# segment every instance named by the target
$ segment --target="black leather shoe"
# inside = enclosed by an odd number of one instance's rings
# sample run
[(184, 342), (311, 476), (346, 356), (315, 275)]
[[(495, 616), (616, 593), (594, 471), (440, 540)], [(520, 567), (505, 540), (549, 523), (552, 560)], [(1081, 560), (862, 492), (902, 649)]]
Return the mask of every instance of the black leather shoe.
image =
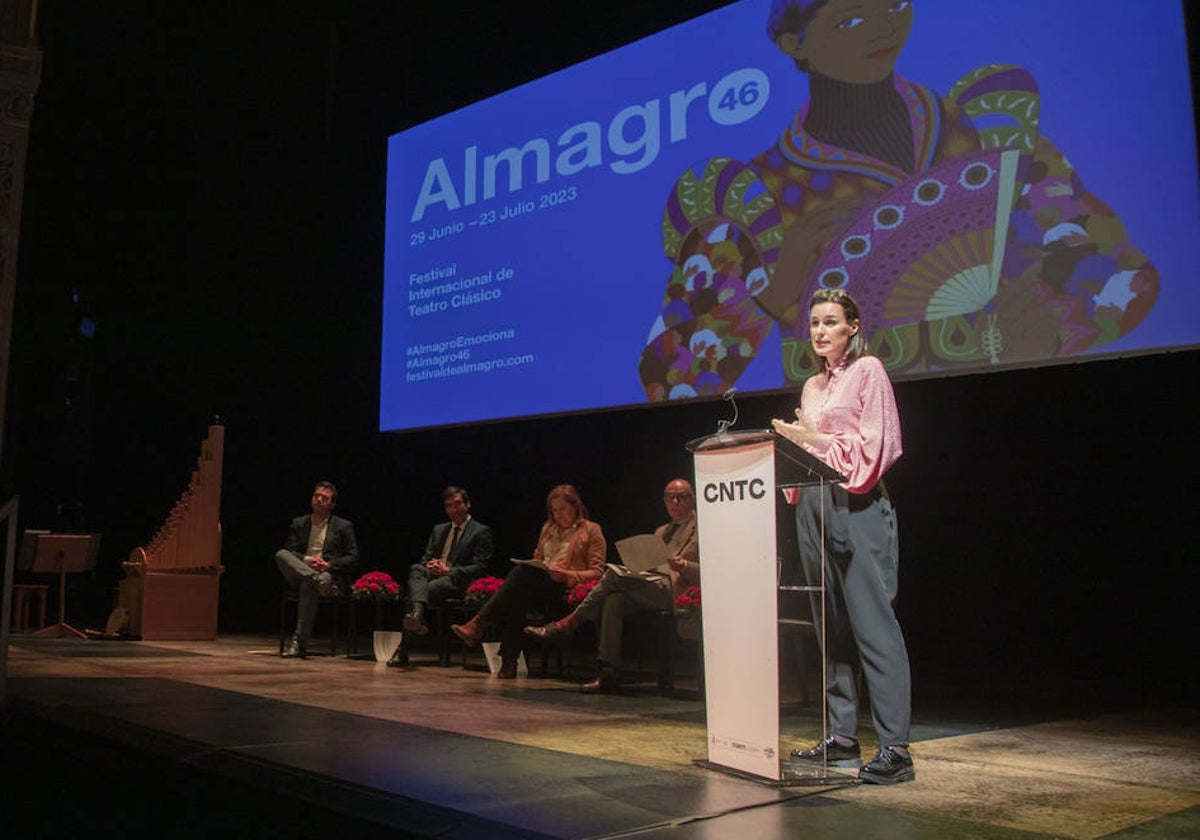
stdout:
[(305, 646), (300, 643), (296, 637), (291, 637), (286, 643), (280, 654), (281, 658), (304, 658), (306, 654)]
[(581, 691), (586, 694), (601, 694), (612, 693), (616, 691), (618, 687), (618, 680), (615, 670), (611, 668), (602, 668), (597, 678), (581, 686)]
[(843, 746), (831, 735), (828, 739), (807, 750), (793, 750), (789, 757), (789, 761), (797, 763), (817, 764), (838, 767), (860, 767), (862, 763), (860, 746), (856, 740), (851, 746)]
[(910, 781), (915, 779), (915, 770), (911, 756), (903, 756), (890, 746), (879, 750), (871, 761), (862, 767), (859, 773), (859, 779), (865, 783), (887, 785)]
[(524, 628), (524, 633), (530, 637), (544, 643), (549, 643), (557, 641), (563, 634), (558, 628), (555, 622), (540, 626), (528, 626)]
[(515, 679), (517, 675), (518, 665), (518, 661), (514, 659), (512, 660), (504, 660), (496, 674), (496, 679)]
[(419, 635), (426, 635), (430, 632), (422, 614), (415, 612), (409, 612), (404, 616), (402, 626), (405, 631)]

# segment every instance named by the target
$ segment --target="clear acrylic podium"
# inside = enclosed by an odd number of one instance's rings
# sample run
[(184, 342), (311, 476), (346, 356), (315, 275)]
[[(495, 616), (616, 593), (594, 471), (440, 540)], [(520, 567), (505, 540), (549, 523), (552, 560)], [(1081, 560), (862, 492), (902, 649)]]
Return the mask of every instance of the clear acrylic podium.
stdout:
[[(781, 499), (781, 488), (844, 482), (845, 477), (788, 440), (768, 429), (731, 433), (727, 431), (688, 442), (687, 449), (693, 454), (696, 482), (701, 584), (704, 608), (703, 628), (708, 754), (698, 765), (777, 785), (842, 784), (851, 778), (820, 765), (801, 767), (781, 761), (779, 740), (778, 605), (780, 590), (809, 593), (822, 604), (818, 632), (824, 633), (824, 581), (810, 586), (780, 586), (776, 530), (776, 508)], [(824, 705), (826, 673), (822, 654), (822, 709)], [(827, 737), (824, 711), (821, 736)]]

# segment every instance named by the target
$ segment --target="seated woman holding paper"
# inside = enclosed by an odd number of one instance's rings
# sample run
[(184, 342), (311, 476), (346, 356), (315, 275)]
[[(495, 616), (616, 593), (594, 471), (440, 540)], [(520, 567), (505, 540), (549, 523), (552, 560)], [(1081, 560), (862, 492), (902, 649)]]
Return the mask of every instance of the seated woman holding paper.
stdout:
[(664, 492), (664, 501), (671, 521), (655, 530), (654, 536), (659, 539), (663, 564), (643, 569), (633, 568), (622, 547), (623, 541), (617, 542), (626, 566), (609, 565), (600, 581), (567, 618), (539, 627), (525, 627), (525, 634), (543, 641), (550, 641), (569, 634), (585, 621), (597, 621), (599, 626), (598, 662), (599, 670), (597, 678), (581, 686), (584, 693), (607, 693), (616, 689), (624, 615), (632, 613), (673, 609), (674, 598), (689, 586), (699, 585), (699, 562), (693, 487), (685, 479), (677, 478), (668, 483)]
[(501, 666), (496, 677), (503, 679), (515, 678), (523, 640), (522, 629), (527, 612), (537, 604), (564, 596), (571, 586), (599, 578), (604, 569), (607, 552), (607, 544), (599, 525), (589, 520), (587, 510), (574, 486), (564, 484), (553, 487), (547, 498), (547, 519), (542, 528), (532, 561), (518, 561), (499, 590), (488, 600), (478, 614), (462, 625), (452, 625), (451, 629), (469, 645), (474, 646), (480, 641), (486, 628), (493, 625), (499, 628)]

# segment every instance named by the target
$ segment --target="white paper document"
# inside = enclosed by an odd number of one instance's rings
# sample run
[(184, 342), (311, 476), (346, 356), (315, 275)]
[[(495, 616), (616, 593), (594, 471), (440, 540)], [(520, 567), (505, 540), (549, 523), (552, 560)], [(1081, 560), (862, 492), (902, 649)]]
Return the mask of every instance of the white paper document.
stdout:
[(654, 534), (642, 534), (618, 540), (615, 544), (624, 566), (634, 572), (644, 572), (661, 566), (660, 571), (667, 571), (671, 556), (664, 541)]
[(543, 559), (530, 558), (526, 559), (516, 558), (510, 558), (510, 561), (514, 564), (531, 566), (545, 570), (549, 570), (549, 567)]

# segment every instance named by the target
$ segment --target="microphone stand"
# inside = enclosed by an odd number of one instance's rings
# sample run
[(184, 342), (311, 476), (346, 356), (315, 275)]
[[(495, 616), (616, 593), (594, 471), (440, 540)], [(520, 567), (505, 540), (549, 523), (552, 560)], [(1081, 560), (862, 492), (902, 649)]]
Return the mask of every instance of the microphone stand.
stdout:
[(738, 417), (738, 410), (735, 398), (737, 388), (731, 387), (723, 394), (722, 399), (731, 403), (733, 410), (733, 415), (732, 419), (726, 420), (719, 420), (717, 424), (717, 436), (721, 439), (727, 439), (729, 429), (736, 424)]

